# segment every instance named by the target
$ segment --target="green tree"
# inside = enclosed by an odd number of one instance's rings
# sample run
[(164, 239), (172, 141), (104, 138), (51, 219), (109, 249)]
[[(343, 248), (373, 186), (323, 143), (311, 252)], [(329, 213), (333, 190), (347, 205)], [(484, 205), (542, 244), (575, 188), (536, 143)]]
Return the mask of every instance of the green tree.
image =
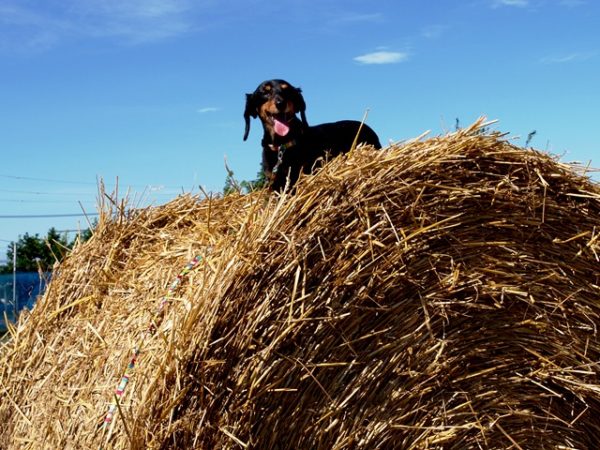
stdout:
[[(65, 236), (61, 236), (53, 226), (44, 238), (40, 238), (38, 234), (32, 235), (25, 233), (16, 243), (16, 271), (36, 271), (39, 269), (43, 271), (51, 271), (55, 262), (60, 261), (67, 255), (70, 250), (70, 246)], [(2, 268), (2, 272), (13, 272), (14, 243), (11, 243), (8, 248), (7, 255), (8, 264)]]
[[(33, 236), (26, 233), (16, 242), (16, 269), (19, 271), (37, 271), (38, 269), (37, 262), (42, 260), (43, 255), (46, 253), (45, 249), (45, 245), (42, 239), (40, 239), (38, 234)], [(7, 267), (7, 271), (12, 272), (13, 268), (14, 246), (12, 243), (8, 248), (7, 257), (8, 262)]]
[[(97, 225), (97, 219), (92, 224), (92, 228), (85, 229), (78, 234), (73, 240), (69, 242), (66, 235), (61, 235), (54, 227), (50, 228), (44, 238), (40, 238), (38, 234), (32, 235), (26, 233), (16, 242), (17, 248), (17, 258), (16, 265), (17, 271), (36, 271), (40, 268), (43, 272), (51, 270), (55, 262), (63, 260), (79, 240), (80, 243), (87, 241), (93, 235), (93, 230)], [(11, 242), (7, 249), (7, 265), (0, 265), (0, 274), (5, 273), (11, 273), (13, 270), (13, 254), (14, 242)]]
[(60, 235), (54, 227), (50, 228), (44, 241), (47, 249), (44, 261), (47, 265), (49, 270), (55, 262), (59, 262), (63, 260), (66, 255), (70, 252), (72, 245), (69, 244), (66, 235)]
[[(536, 130), (532, 130), (529, 134), (528, 132), (527, 138), (525, 143), (525, 147), (529, 146), (529, 145), (534, 137), (537, 133), (537, 131)], [(477, 134), (488, 134), (492, 131), (490, 127), (484, 127), (479, 130), (478, 130)], [(455, 118), (455, 131), (459, 131), (462, 128), (460, 122), (459, 118)]]
[[(87, 228), (80, 233), (79, 237), (81, 242), (85, 242), (91, 238), (93, 234), (93, 232), (92, 228)], [(94, 228), (97, 224), (97, 221), (95, 221), (93, 225)], [(77, 238), (75, 238), (72, 244), (74, 244)]]
[(225, 182), (223, 190), (223, 195), (228, 195), (235, 192), (246, 194), (263, 188), (267, 186), (267, 180), (262, 169), (257, 174), (257, 178), (251, 181), (245, 180), (239, 182), (235, 180), (233, 171), (226, 167), (227, 171), (227, 176)]

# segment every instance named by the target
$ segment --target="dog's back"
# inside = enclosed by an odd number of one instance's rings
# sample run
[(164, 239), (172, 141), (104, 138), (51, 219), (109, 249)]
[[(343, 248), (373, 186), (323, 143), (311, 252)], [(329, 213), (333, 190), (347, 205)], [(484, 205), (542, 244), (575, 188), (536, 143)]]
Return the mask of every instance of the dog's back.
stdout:
[[(302, 144), (286, 154), (279, 164), (278, 170), (272, 180), (272, 189), (281, 190), (285, 187), (288, 176), (290, 185), (294, 185), (301, 172), (308, 174), (312, 173), (325, 159), (349, 152), (354, 144), (363, 144), (370, 145), (379, 150), (381, 145), (377, 135), (368, 125), (355, 120), (344, 120), (336, 122), (326, 123), (309, 127), (304, 130), (302, 137)], [(274, 155), (268, 154), (268, 156), (274, 157)]]
[(353, 143), (371, 145), (376, 149), (380, 149), (381, 145), (377, 134), (367, 125), (355, 120), (345, 120), (336, 122), (326, 123), (309, 127), (306, 133), (307, 137), (306, 147), (314, 149), (321, 157), (326, 152), (333, 156), (348, 152), (352, 147)]

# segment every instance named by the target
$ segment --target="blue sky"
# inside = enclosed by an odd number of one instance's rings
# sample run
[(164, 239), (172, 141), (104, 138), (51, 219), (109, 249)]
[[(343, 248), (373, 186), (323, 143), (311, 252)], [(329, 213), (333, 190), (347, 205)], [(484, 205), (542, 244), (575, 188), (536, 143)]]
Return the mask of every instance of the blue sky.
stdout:
[[(600, 3), (596, 0), (476, 0), (452, 1), (256, 0), (0, 0), (0, 240), (11, 241), (26, 233), (44, 235), (51, 226), (65, 231), (87, 226), (84, 217), (7, 217), (72, 214), (95, 211), (98, 178), (112, 188), (118, 178), (121, 194), (128, 190), (143, 204), (161, 204), (181, 192), (198, 192), (198, 185), (216, 192), (224, 187), (226, 160), (238, 179), (253, 179), (259, 169), (261, 126), (254, 121), (249, 141), (242, 142), (244, 95), (267, 78), (283, 78), (303, 89), (310, 123), (361, 118), (368, 107), (369, 122), (384, 142), (404, 140), (431, 129), (433, 136), (454, 128), (456, 117), (465, 126), (481, 115), (500, 120), (496, 128), (524, 141), (529, 131), (538, 131), (530, 145), (562, 156), (562, 161), (580, 161), (600, 167), (598, 126), (600, 98)], [(4, 258), (6, 242), (0, 241), (0, 260)]]

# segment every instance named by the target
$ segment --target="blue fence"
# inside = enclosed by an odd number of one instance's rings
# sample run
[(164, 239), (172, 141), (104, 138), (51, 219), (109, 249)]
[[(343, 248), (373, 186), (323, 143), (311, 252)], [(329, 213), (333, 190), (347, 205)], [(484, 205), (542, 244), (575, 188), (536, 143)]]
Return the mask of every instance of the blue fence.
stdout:
[(6, 331), (5, 314), (10, 321), (14, 321), (16, 315), (24, 308), (32, 308), (38, 296), (42, 294), (45, 288), (46, 281), (36, 272), (22, 272), (16, 274), (16, 283), (15, 302), (13, 302), (13, 274), (0, 275), (0, 332)]

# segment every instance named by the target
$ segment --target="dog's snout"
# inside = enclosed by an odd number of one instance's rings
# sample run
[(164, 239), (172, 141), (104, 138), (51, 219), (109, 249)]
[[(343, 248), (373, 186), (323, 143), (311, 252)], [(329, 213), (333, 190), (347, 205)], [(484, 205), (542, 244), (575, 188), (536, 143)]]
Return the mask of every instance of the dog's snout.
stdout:
[(276, 97), (275, 100), (275, 105), (278, 110), (282, 112), (284, 112), (286, 108), (286, 103), (287, 103), (284, 99), (280, 97)]

